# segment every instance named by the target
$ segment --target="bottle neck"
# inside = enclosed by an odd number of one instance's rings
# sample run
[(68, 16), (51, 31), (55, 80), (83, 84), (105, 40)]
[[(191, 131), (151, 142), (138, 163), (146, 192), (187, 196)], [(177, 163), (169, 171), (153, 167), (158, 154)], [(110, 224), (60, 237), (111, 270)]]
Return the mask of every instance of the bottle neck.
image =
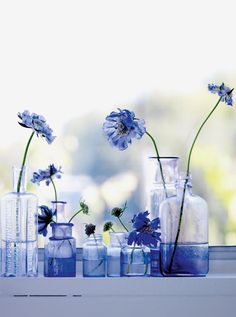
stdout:
[(160, 186), (159, 185), (163, 187), (163, 177), (165, 182), (166, 186), (171, 186), (169, 187), (175, 186), (175, 183), (179, 176), (178, 173), (178, 164), (179, 158), (177, 157), (160, 157), (159, 159), (156, 157), (150, 157), (149, 159), (150, 165), (150, 169), (152, 181), (156, 186)]
[[(13, 167), (13, 192), (17, 193), (18, 192), (22, 193), (26, 192), (26, 168), (24, 165), (23, 169), (15, 167)], [(18, 190), (19, 187), (19, 192)]]
[(58, 239), (62, 239), (71, 238), (72, 236), (72, 230), (73, 224), (69, 223), (51, 223), (52, 231), (53, 238)]
[(187, 178), (180, 178), (178, 182), (176, 187), (177, 191), (177, 195), (179, 196), (181, 195), (182, 197), (183, 193), (184, 192), (185, 192), (185, 196), (187, 195), (191, 195), (192, 193), (192, 188), (191, 177)]
[(110, 245), (113, 246), (120, 246), (118, 247), (125, 245), (127, 242), (128, 234), (125, 232), (111, 232), (109, 233), (110, 239)]
[(88, 242), (90, 242), (95, 243), (93, 242), (98, 243), (102, 243), (103, 239), (102, 241), (102, 235), (100, 234), (93, 234), (88, 237)]
[(58, 223), (65, 223), (67, 222), (65, 218), (65, 208), (66, 202), (64, 201), (52, 201), (52, 209), (54, 214), (54, 218), (57, 224)]

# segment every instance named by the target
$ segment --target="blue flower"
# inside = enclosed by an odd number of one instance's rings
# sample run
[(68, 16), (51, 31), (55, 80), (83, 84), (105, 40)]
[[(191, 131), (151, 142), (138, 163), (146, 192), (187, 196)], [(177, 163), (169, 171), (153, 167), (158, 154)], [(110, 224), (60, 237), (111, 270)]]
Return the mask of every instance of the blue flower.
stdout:
[(53, 131), (46, 122), (46, 119), (42, 116), (34, 113), (30, 114), (31, 113), (27, 110), (26, 110), (22, 113), (18, 113), (18, 117), (23, 121), (18, 123), (25, 128), (31, 128), (37, 135), (42, 137), (45, 138), (48, 143), (49, 144), (50, 144), (54, 141), (55, 137), (55, 136), (52, 135)]
[(46, 236), (47, 234), (47, 226), (53, 221), (53, 217), (55, 214), (56, 213), (51, 210), (53, 209), (51, 209), (45, 205), (43, 205), (39, 206), (39, 208), (41, 213), (38, 216), (38, 232), (39, 234), (43, 234), (43, 236)]
[(62, 171), (61, 170), (61, 166), (58, 168), (55, 167), (54, 164), (50, 164), (46, 170), (39, 170), (38, 172), (34, 172), (31, 181), (33, 183), (37, 183), (39, 186), (41, 181), (45, 181), (47, 186), (50, 184), (52, 176), (53, 177), (55, 177), (59, 179), (61, 178)]
[(106, 121), (103, 125), (103, 130), (107, 138), (111, 145), (116, 147), (120, 150), (124, 150), (127, 149), (128, 145), (132, 143), (133, 138), (137, 139), (141, 139), (145, 132), (146, 132), (146, 128), (144, 126), (145, 122), (143, 119), (139, 119), (135, 118), (135, 114), (126, 109), (119, 109), (118, 108), (119, 112), (111, 112), (111, 114), (106, 117)]
[(156, 247), (158, 242), (162, 240), (160, 239), (161, 233), (157, 231), (160, 227), (160, 219), (156, 218), (151, 221), (148, 217), (149, 213), (148, 211), (144, 211), (146, 212), (141, 212), (137, 215), (134, 216), (132, 221), (134, 230), (129, 234), (128, 241), (128, 245), (132, 245), (134, 243), (138, 245), (144, 245), (150, 247)]
[(208, 85), (208, 89), (211, 93), (216, 94), (221, 97), (221, 101), (225, 102), (227, 105), (232, 106), (233, 104), (233, 98), (232, 91), (234, 90), (226, 86), (225, 85), (223, 82), (220, 86), (214, 84), (210, 84)]
[(95, 233), (96, 227), (97, 226), (91, 223), (90, 224), (86, 224), (85, 227), (85, 232), (88, 237), (93, 234), (94, 235)]

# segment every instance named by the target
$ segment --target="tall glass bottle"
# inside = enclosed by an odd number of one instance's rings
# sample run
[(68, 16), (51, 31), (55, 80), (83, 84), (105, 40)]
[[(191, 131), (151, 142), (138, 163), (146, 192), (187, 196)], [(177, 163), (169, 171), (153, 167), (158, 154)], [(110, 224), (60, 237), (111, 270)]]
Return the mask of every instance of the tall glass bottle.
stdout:
[[(151, 213), (152, 218), (159, 217), (159, 209), (161, 202), (165, 200), (168, 197), (170, 197), (176, 194), (176, 189), (175, 185), (178, 178), (178, 165), (179, 157), (160, 157), (161, 167), (157, 158), (158, 157), (150, 157), (149, 160), (150, 164), (149, 165), (150, 169), (149, 170), (149, 175), (150, 180), (148, 180), (150, 185), (149, 184), (150, 189), (147, 209)], [(164, 189), (162, 176), (161, 172), (161, 168), (165, 182), (165, 187)]]
[[(160, 208), (161, 230), (162, 235), (161, 236), (161, 261), (162, 273), (166, 276), (205, 276), (208, 272), (209, 267), (208, 250), (208, 209), (206, 201), (198, 196), (192, 194), (190, 179), (186, 186), (182, 216), (182, 219), (180, 223), (181, 208), (185, 178), (179, 181), (177, 188), (177, 195), (169, 198), (162, 202)], [(177, 235), (178, 230), (180, 228), (177, 245), (175, 242)]]
[[(38, 232), (37, 227), (37, 197), (33, 194), (26, 192), (26, 170), (25, 166), (22, 170), (14, 167), (13, 170), (13, 192), (4, 195), (1, 199), (1, 237), (2, 259), (2, 267), (1, 274), (5, 277), (10, 277), (37, 276), (38, 260), (37, 233)], [(20, 174), (22, 175), (21, 177), (20, 190), (17, 190)]]

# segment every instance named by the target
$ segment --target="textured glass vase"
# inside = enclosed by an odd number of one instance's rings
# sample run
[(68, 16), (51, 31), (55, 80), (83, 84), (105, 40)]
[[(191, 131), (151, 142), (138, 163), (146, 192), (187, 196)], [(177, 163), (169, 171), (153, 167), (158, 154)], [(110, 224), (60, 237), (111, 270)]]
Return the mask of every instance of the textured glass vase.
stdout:
[(112, 277), (119, 277), (120, 275), (120, 259), (121, 251), (122, 247), (124, 247), (127, 241), (127, 233), (123, 232), (111, 232), (109, 233), (110, 237), (110, 243), (108, 247), (107, 248), (107, 276)]
[[(169, 198), (162, 202), (160, 207), (162, 240), (161, 247), (161, 259), (162, 273), (166, 276), (205, 276), (208, 272), (209, 267), (208, 250), (208, 209), (206, 201), (198, 196), (192, 194), (190, 181), (188, 180), (185, 193), (184, 205), (181, 224), (179, 225), (180, 213), (182, 201), (185, 179), (179, 181), (177, 188), (177, 195)], [(177, 245), (175, 242), (179, 228), (180, 230)]]
[[(5, 277), (21, 277), (28, 276), (30, 277), (37, 276), (38, 264), (37, 229), (37, 197), (33, 194), (26, 192), (26, 170), (25, 166), (22, 170), (14, 167), (13, 170), (13, 192), (4, 195), (1, 199), (1, 241), (2, 257), (1, 274)], [(19, 184), (19, 178), (21, 174), (21, 181)]]
[(90, 236), (84, 244), (83, 247), (83, 276), (86, 277), (105, 277), (106, 273), (106, 259), (107, 251), (106, 247), (103, 242), (101, 234), (95, 234)]
[(150, 275), (150, 249), (144, 246), (136, 246), (132, 245), (132, 246), (127, 245), (121, 249), (121, 276), (131, 277), (148, 276)]
[(72, 236), (72, 230), (73, 224), (69, 223), (53, 223), (50, 225), (52, 228), (52, 237), (50, 237), (48, 242), (45, 246), (44, 267), (44, 277), (76, 277), (76, 240)]
[[(150, 157), (149, 160), (150, 169), (149, 171), (150, 179), (149, 181), (150, 185), (150, 189), (147, 209), (148, 209), (152, 217), (152, 218), (159, 217), (159, 208), (162, 201), (171, 196), (176, 194), (176, 188), (175, 186), (178, 179), (178, 165), (179, 157), (160, 157), (161, 167), (161, 168), (158, 160), (157, 157)], [(161, 171), (162, 167), (162, 170), (165, 182), (165, 187), (164, 189), (163, 182)]]

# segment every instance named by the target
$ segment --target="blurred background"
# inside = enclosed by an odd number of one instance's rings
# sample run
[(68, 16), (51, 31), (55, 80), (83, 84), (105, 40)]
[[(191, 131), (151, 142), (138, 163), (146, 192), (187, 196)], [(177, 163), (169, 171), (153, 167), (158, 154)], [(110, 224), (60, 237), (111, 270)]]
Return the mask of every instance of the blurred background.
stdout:
[[(154, 154), (149, 140), (145, 137), (133, 143), (127, 150), (122, 152), (110, 147), (102, 132), (102, 125), (107, 114), (119, 107), (135, 111), (137, 117), (145, 119), (147, 128), (156, 138), (161, 155), (177, 155), (181, 157), (180, 168), (185, 170), (187, 156), (191, 143), (200, 124), (218, 99), (207, 91), (207, 84), (224, 82), (232, 88), (236, 86), (236, 48), (233, 33), (235, 29), (234, 14), (236, 7), (235, 1), (157, 1), (120, 0), (80, 1), (67, 0), (15, 1), (0, 1), (0, 105), (1, 109), (0, 140), (0, 194), (10, 191), (12, 182), (11, 167), (20, 165), (26, 143), (30, 132), (17, 124), (17, 112), (27, 110), (45, 115), (57, 138), (50, 147), (44, 140), (35, 138), (31, 146), (27, 164), (29, 180), (34, 170), (46, 168), (51, 162), (62, 166), (64, 173), (62, 179), (57, 181), (59, 199), (68, 201), (66, 213), (68, 217), (78, 209), (80, 199), (84, 199), (90, 207), (90, 215), (77, 217), (75, 235), (80, 245), (84, 241), (83, 223), (95, 222), (100, 232), (105, 220), (111, 219), (109, 214), (112, 207), (121, 206), (127, 201), (128, 206), (124, 219), (128, 226), (133, 214), (146, 208), (148, 191), (144, 176), (148, 155)], [(193, 155), (192, 168), (194, 192), (207, 200), (210, 214), (210, 245), (236, 244), (236, 110), (222, 103), (212, 117), (199, 139)], [(38, 195), (41, 204), (49, 204), (53, 197), (53, 189), (42, 184), (38, 186), (29, 182), (28, 189)], [(114, 228), (120, 229), (117, 223)]]

